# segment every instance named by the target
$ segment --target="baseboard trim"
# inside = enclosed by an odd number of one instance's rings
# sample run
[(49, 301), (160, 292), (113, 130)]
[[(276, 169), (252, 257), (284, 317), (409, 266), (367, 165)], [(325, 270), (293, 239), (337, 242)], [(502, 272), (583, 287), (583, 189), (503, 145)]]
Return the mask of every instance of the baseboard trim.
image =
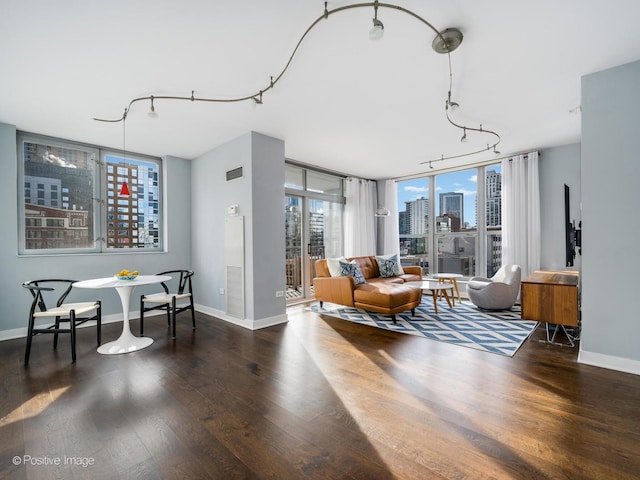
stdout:
[[(287, 314), (279, 315), (258, 320), (240, 319), (229, 316), (219, 310), (195, 304), (194, 307), (196, 311), (215, 317), (227, 322), (252, 330), (256, 330), (288, 322), (288, 318)], [(27, 337), (27, 327), (0, 331), (0, 341)], [(116, 314), (103, 315), (102, 322), (103, 325), (123, 321), (123, 317), (121, 313), (114, 313)], [(145, 314), (145, 318), (148, 316), (166, 315), (165, 311), (152, 311)], [(138, 319), (140, 316), (140, 311), (131, 311), (129, 315), (130, 320)], [(95, 326), (96, 321), (90, 321), (77, 327), (82, 328)]]
[(215, 317), (232, 324), (237, 325), (250, 330), (256, 330), (288, 322), (288, 318), (287, 314), (279, 315), (256, 320), (236, 318), (228, 315), (223, 311), (196, 304), (195, 307), (197, 311)]
[(579, 352), (577, 361), (580, 363), (589, 365), (633, 374), (640, 375), (640, 361), (619, 357), (593, 352), (585, 351), (581, 349)]

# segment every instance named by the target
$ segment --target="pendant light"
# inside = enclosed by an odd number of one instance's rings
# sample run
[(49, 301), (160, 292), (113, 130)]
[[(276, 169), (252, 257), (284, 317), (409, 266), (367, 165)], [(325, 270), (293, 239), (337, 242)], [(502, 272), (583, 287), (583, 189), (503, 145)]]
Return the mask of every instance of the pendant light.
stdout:
[(130, 196), (130, 192), (126, 181), (123, 181), (121, 187), (119, 194), (120, 197), (129, 198)]
[[(123, 122), (123, 150), (122, 161), (126, 166), (126, 117), (127, 111), (125, 108), (125, 112)], [(122, 183), (119, 193), (119, 197), (126, 198), (130, 198), (130, 191), (127, 184), (126, 179)], [(115, 177), (118, 178), (118, 173), (116, 168), (116, 173)]]

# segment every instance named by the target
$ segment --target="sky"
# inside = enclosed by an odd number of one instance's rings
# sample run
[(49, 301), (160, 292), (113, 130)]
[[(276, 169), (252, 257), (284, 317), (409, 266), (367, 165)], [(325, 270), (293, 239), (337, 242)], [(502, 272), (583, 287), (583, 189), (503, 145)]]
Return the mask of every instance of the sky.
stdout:
[[(435, 176), (435, 201), (436, 215), (439, 210), (439, 193), (455, 192), (464, 194), (464, 222), (468, 222), (472, 226), (476, 226), (476, 214), (475, 210), (477, 189), (477, 168), (443, 174)], [(414, 200), (421, 197), (428, 198), (428, 187), (429, 177), (403, 181), (399, 181), (397, 185), (398, 189), (398, 207), (399, 211), (405, 211), (405, 202)], [(488, 167), (488, 170), (501, 170), (499, 165)]]

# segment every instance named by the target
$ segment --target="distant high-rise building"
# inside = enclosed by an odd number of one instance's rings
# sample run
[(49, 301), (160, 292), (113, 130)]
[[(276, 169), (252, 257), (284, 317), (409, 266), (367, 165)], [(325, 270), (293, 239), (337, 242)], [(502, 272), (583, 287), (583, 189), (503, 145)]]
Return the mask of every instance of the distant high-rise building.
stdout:
[(501, 225), (501, 173), (494, 170), (487, 170), (485, 176), (485, 203), (486, 225), (490, 231), (495, 232), (487, 236), (487, 276), (492, 277), (502, 264), (502, 236), (498, 229)]
[(399, 212), (399, 234), (401, 235), (405, 235), (409, 234), (410, 230), (410, 225), (408, 221), (408, 216), (406, 210), (404, 211)]
[(405, 213), (406, 211), (405, 220), (405, 229), (408, 225), (408, 231), (404, 234), (412, 234), (412, 235), (428, 233), (428, 199), (422, 197), (412, 201), (405, 202), (406, 206)]
[(485, 199), (486, 221), (486, 225), (489, 227), (501, 226), (501, 173), (497, 172), (494, 170), (488, 170), (486, 173), (485, 188)]
[[(457, 218), (458, 220), (457, 224), (462, 226), (464, 218), (464, 194), (457, 192), (448, 192), (446, 193), (441, 193), (439, 197), (440, 201), (439, 210), (439, 216), (446, 216), (450, 218)], [(453, 231), (460, 231), (459, 226), (457, 230), (450, 230)], [(453, 228), (453, 221), (452, 226)]]

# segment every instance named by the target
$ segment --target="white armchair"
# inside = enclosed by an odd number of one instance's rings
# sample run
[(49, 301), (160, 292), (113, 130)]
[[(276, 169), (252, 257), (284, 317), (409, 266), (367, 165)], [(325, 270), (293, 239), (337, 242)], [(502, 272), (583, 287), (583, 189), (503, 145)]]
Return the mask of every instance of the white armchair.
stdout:
[(472, 277), (467, 284), (467, 293), (472, 303), (481, 309), (492, 310), (503, 310), (511, 308), (516, 302), (520, 290), (521, 270), (520, 265), (503, 265), (492, 278), (476, 277)]

